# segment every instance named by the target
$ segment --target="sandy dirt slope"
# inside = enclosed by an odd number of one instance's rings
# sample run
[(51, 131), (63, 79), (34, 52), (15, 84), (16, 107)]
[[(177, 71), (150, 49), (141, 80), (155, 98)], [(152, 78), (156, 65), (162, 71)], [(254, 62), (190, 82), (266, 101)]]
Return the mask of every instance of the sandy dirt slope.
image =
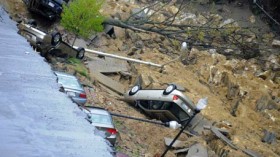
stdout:
[[(254, 65), (252, 61), (238, 60), (226, 60), (224, 56), (210, 53), (206, 51), (199, 51), (194, 49), (191, 53), (197, 60), (195, 64), (189, 65), (184, 65), (179, 62), (172, 63), (166, 67), (163, 72), (156, 68), (143, 65), (134, 64), (138, 74), (151, 76), (154, 80), (153, 87), (165, 87), (166, 83), (174, 82), (179, 84), (187, 89), (186, 94), (196, 103), (201, 97), (208, 97), (209, 106), (201, 113), (209, 119), (216, 122), (227, 121), (233, 126), (228, 128), (231, 133), (231, 138), (235, 144), (242, 148), (246, 148), (251, 149), (265, 156), (277, 157), (280, 153), (279, 137), (280, 133), (280, 129), (279, 110), (267, 110), (260, 112), (256, 112), (256, 101), (265, 95), (280, 97), (280, 87), (268, 79), (264, 80), (254, 75), (254, 69), (259, 65)], [(165, 147), (163, 137), (174, 137), (177, 132), (163, 127), (153, 125), (120, 118), (114, 118), (117, 127), (120, 133), (120, 139), (118, 140), (117, 149), (126, 153), (132, 156), (146, 156), (148, 157), (163, 153)], [(119, 100), (96, 83), (95, 82), (90, 102), (91, 105), (104, 107), (113, 112), (125, 114), (137, 117), (146, 117), (144, 115), (127, 104)], [(164, 63), (170, 61), (173, 57), (163, 54), (158, 51), (159, 46), (155, 45), (166, 42), (163, 40), (158, 40), (156, 34), (147, 34), (143, 35), (137, 34), (142, 39), (148, 39), (155, 46), (151, 47), (144, 46), (143, 51), (132, 56), (147, 61), (151, 61), (157, 63)], [(93, 48), (104, 51), (125, 56), (131, 48), (135, 45), (135, 41), (129, 37), (123, 35), (113, 39), (106, 36), (102, 38), (103, 45)], [(123, 3), (112, 1), (107, 1), (107, 7), (111, 7), (112, 13), (119, 12), (125, 14), (129, 12), (129, 8), (135, 6), (128, 3)], [(262, 143), (263, 131), (265, 129), (275, 132), (278, 136), (277, 142), (273, 144)], [(20, 0), (14, 0), (15, 5), (9, 6), (11, 12), (18, 12), (26, 14), (26, 10)], [(231, 95), (228, 91), (229, 82), (233, 85), (239, 87), (237, 93)], [(238, 99), (241, 98), (235, 117), (229, 113)], [(127, 87), (131, 86), (130, 81), (123, 81)], [(179, 140), (186, 140), (188, 136), (184, 135)], [(179, 53), (175, 47), (173, 53)], [(166, 156), (174, 156), (171, 152)], [(128, 50), (123, 50), (123, 47), (128, 47)], [(7, 0), (3, 2), (7, 5)], [(244, 154), (240, 154), (239, 156), (244, 156)], [(15, 8), (18, 4), (18, 9)]]

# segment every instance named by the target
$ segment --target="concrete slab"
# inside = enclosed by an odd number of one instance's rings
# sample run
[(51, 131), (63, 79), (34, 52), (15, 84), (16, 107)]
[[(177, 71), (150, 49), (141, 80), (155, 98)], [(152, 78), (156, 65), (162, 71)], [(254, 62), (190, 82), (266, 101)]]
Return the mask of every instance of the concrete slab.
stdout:
[[(179, 140), (177, 140), (173, 143), (172, 147), (175, 148), (177, 148), (183, 145), (183, 142)], [(171, 138), (164, 137), (165, 145), (167, 146), (171, 145), (169, 144), (174, 140)]]
[(189, 149), (188, 153), (186, 157), (208, 157), (207, 149), (203, 146), (201, 144), (197, 143), (197, 144), (192, 145)]
[(112, 58), (108, 57), (102, 58), (97, 57), (89, 56), (92, 60), (88, 62), (88, 67), (91, 69), (95, 69), (102, 73), (112, 73), (123, 72), (127, 72), (128, 70), (128, 66), (127, 62)]
[(112, 79), (101, 73), (94, 67), (89, 67), (90, 71), (92, 77), (94, 78), (100, 83), (107, 87), (111, 90), (119, 94), (119, 95), (123, 95), (125, 91), (125, 90), (124, 86), (120, 83)]
[[(80, 47), (87, 48), (87, 42), (85, 40), (77, 38), (75, 41), (74, 45)], [(72, 43), (73, 43), (73, 41), (69, 42)]]

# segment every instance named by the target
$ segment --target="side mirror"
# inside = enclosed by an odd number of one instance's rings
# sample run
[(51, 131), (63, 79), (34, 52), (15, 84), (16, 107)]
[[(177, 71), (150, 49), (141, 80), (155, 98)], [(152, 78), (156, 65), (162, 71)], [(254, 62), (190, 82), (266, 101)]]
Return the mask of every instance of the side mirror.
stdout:
[(92, 123), (91, 117), (88, 113), (87, 116), (85, 119), (90, 123)]
[(208, 103), (208, 98), (206, 97), (207, 98), (203, 98), (199, 100), (196, 106), (196, 108), (199, 112), (200, 111), (206, 108), (206, 107)]
[(65, 92), (65, 91), (62, 85), (61, 84), (57, 84), (59, 85), (59, 91), (61, 92)]

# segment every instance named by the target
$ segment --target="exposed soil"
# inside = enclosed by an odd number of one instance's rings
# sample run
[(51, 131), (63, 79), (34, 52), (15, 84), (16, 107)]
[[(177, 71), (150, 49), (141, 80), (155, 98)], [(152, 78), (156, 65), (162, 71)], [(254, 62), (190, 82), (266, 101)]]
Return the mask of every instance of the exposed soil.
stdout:
[[(230, 132), (233, 143), (240, 147), (253, 150), (264, 156), (268, 156), (275, 157), (280, 156), (280, 127), (279, 101), (280, 93), (280, 89), (279, 82), (272, 81), (269, 77), (261, 78), (256, 76), (257, 69), (261, 69), (260, 65), (255, 64), (254, 59), (248, 60), (240, 60), (236, 59), (228, 60), (223, 56), (218, 54), (211, 54), (207, 51), (200, 51), (193, 48), (190, 54), (197, 61), (192, 64), (185, 65), (178, 61), (166, 66), (163, 72), (159, 69), (145, 65), (133, 64), (136, 70), (131, 80), (120, 80), (126, 84), (127, 88), (132, 86), (133, 81), (137, 75), (141, 74), (152, 77), (154, 83), (148, 88), (165, 88), (167, 83), (174, 82), (188, 89), (186, 93), (195, 103), (202, 97), (208, 97), (209, 106), (201, 113), (210, 120), (217, 122), (227, 121), (232, 126), (227, 128)], [(142, 156), (149, 157), (160, 155), (165, 150), (164, 137), (175, 137), (178, 131), (151, 124), (120, 118), (113, 118), (120, 134), (116, 149), (134, 157)], [(89, 100), (88, 105), (104, 107), (113, 112), (129, 115), (137, 117), (148, 118), (131, 106), (120, 100), (92, 79), (88, 80), (87, 78), (80, 76), (80, 79), (85, 83), (95, 88), (88, 88)], [(173, 48), (169, 54), (173, 54), (172, 56), (159, 52), (159, 43), (166, 44), (166, 40), (159, 40), (157, 34), (147, 34), (133, 33), (141, 39), (147, 39), (141, 52), (135, 54), (131, 57), (140, 58), (143, 60), (161, 64), (170, 61), (179, 53), (178, 48)], [(114, 39), (102, 34), (102, 41), (103, 45), (96, 46), (91, 48), (125, 56), (135, 44), (135, 40), (126, 35), (118, 36)], [(30, 17), (30, 16), (21, 0), (9, 0), (11, 1), (0, 0), (0, 3), (6, 5), (11, 14), (15, 17), (19, 16)], [(127, 2), (116, 2), (111, 0), (107, 2), (106, 8), (111, 10), (111, 14), (118, 12), (125, 14), (129, 13), (129, 9), (135, 6)], [(275, 102), (273, 109), (269, 110), (256, 111), (256, 102), (263, 96), (267, 96), (269, 100)], [(261, 142), (265, 129), (277, 133), (276, 143), (269, 144)], [(71, 72), (71, 68), (64, 62), (59, 62), (55, 59), (52, 60), (54, 68), (64, 69)], [(244, 154), (230, 150), (229, 156), (246, 156)], [(239, 104), (234, 116), (230, 113), (238, 100)], [(210, 141), (208, 146), (213, 149), (217, 143)], [(179, 140), (187, 140), (189, 136), (183, 135)], [(223, 144), (218, 150), (227, 149)], [(166, 156), (175, 156), (171, 151)], [(120, 33), (126, 34), (131, 31), (124, 32), (120, 30)], [(236, 88), (236, 93), (231, 91), (232, 88)], [(279, 52), (280, 49), (274, 49)], [(123, 50), (125, 46), (127, 49)]]

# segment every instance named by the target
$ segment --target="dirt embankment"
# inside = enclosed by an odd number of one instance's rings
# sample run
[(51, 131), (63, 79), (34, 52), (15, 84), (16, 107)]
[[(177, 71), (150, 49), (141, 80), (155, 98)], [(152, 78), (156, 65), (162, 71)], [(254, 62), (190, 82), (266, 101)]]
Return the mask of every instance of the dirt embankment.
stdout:
[[(265, 156), (279, 156), (280, 152), (279, 135), (280, 137), (280, 119), (279, 108), (280, 89), (279, 82), (272, 80), (271, 72), (262, 73), (258, 72), (262, 65), (256, 65), (254, 59), (248, 60), (243, 60), (235, 59), (227, 60), (224, 56), (206, 51), (200, 51), (193, 48), (189, 55), (193, 60), (192, 64), (185, 65), (180, 62), (175, 62), (167, 65), (163, 71), (156, 68), (143, 65), (133, 64), (133, 66), (136, 70), (131, 80), (120, 81), (130, 84), (137, 75), (148, 76), (152, 77), (152, 83), (149, 88), (165, 87), (166, 83), (174, 82), (188, 89), (186, 93), (195, 103), (200, 98), (208, 96), (209, 106), (201, 113), (212, 121), (219, 122), (225, 121), (231, 124), (229, 128), (232, 142), (242, 148), (251, 149)], [(178, 48), (172, 47), (168, 40), (151, 33), (138, 33), (127, 30), (116, 29), (117, 35), (115, 39), (101, 34), (99, 38), (99, 43), (92, 48), (125, 56), (130, 53), (137, 43), (141, 45), (141, 50), (134, 52), (132, 57), (157, 63), (165, 63), (171, 60), (179, 53)], [(165, 148), (163, 137), (174, 137), (177, 132), (166, 128), (149, 124), (118, 118), (114, 118), (116, 126), (120, 133), (120, 139), (118, 139), (117, 149), (132, 156), (153, 156), (161, 154)], [(137, 117), (147, 118), (137, 110), (116, 98), (96, 82), (92, 83), (93, 79), (91, 79), (90, 85), (94, 86), (94, 91), (92, 91), (89, 102), (92, 105), (104, 107), (111, 111), (118, 113), (125, 114)], [(111, 10), (111, 14), (118, 13), (125, 17), (129, 14), (131, 8), (137, 6), (126, 2), (112, 1), (107, 1), (106, 8)], [(265, 129), (276, 133), (277, 137), (276, 142), (271, 144), (261, 142)], [(16, 5), (10, 6), (11, 13), (21, 13), (26, 16), (26, 9), (20, 0), (14, 0)], [(56, 68), (62, 68), (67, 70), (68, 65), (63, 62), (55, 65)], [(168, 50), (166, 54), (159, 51), (163, 47)], [(183, 135), (179, 140), (188, 140), (187, 136)], [(243, 156), (244, 154), (237, 155), (231, 152), (231, 156)], [(166, 156), (174, 156), (174, 154), (170, 153)], [(272, 79), (275, 79), (275, 75), (280, 76), (277, 72)], [(82, 80), (90, 81), (85, 78), (81, 77)], [(4, 1), (7, 6), (8, 1)], [(279, 65), (279, 55), (277, 59)]]

